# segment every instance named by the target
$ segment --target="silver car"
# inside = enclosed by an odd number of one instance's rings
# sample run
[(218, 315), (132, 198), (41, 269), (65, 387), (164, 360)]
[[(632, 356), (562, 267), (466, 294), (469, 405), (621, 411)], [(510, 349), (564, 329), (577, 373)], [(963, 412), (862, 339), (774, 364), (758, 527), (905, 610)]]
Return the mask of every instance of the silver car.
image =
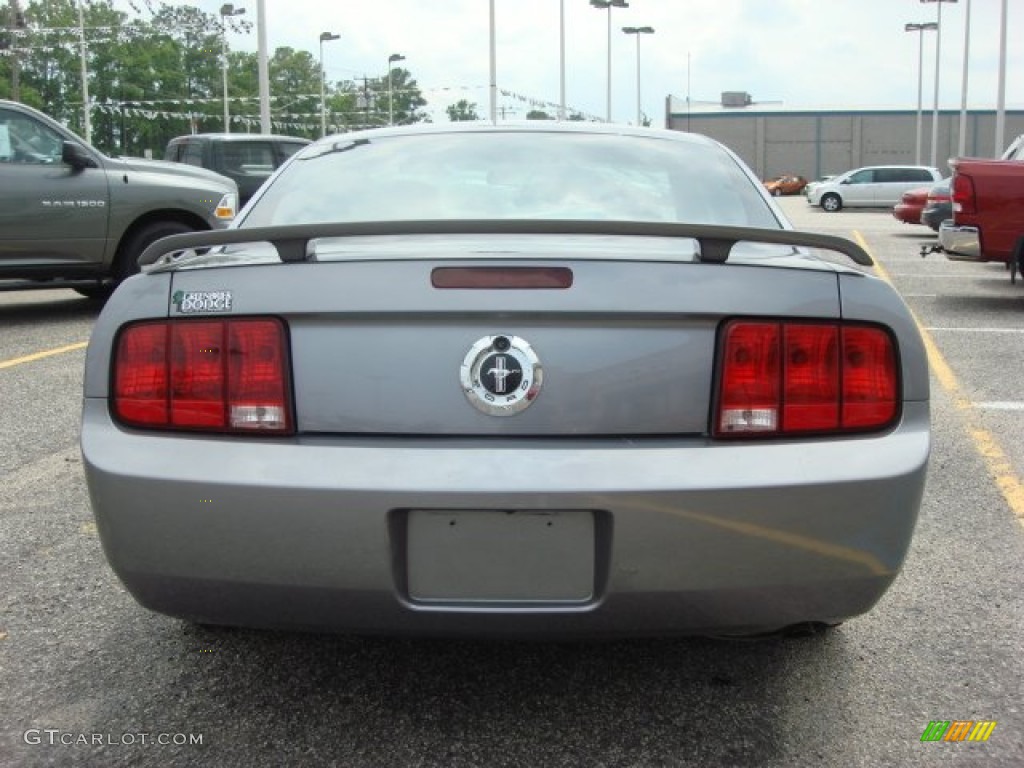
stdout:
[(385, 129), (328, 137), (300, 151), (256, 197), (234, 230), (163, 239), (141, 256), (144, 272), (121, 285), (96, 322), (86, 363), (82, 441), (88, 485), (105, 553), (115, 572), (142, 606), (193, 622), (354, 632), (537, 637), (757, 633), (838, 622), (871, 609), (894, 580), (907, 552), (922, 496), (930, 441), (928, 373), (922, 341), (907, 308), (889, 285), (862, 270), (871, 257), (845, 239), (792, 231), (756, 177), (724, 146), (693, 134), (546, 122), (529, 126), (441, 125)]
[(922, 166), (873, 166), (855, 169), (807, 186), (806, 195), (809, 205), (820, 206), (825, 212), (837, 212), (846, 207), (891, 207), (899, 202), (903, 193), (922, 186), (930, 187), (943, 179), (939, 169)]

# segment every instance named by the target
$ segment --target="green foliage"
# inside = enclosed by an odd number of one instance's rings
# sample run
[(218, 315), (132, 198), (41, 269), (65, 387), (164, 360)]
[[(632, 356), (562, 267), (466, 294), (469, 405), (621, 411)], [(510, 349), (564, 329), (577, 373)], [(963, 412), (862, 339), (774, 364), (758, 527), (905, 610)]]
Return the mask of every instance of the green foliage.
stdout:
[(554, 118), (546, 112), (542, 110), (532, 109), (527, 113), (526, 118), (528, 120), (550, 120)]
[(449, 120), (453, 122), (462, 121), (471, 121), (480, 119), (477, 111), (477, 104), (464, 99), (462, 99), (446, 107), (446, 110)]
[[(174, 5), (153, 0), (129, 0), (133, 15), (116, 10), (109, 0), (94, 0), (82, 4), (93, 144), (107, 153), (139, 156), (149, 151), (159, 159), (168, 140), (183, 133), (223, 131), (223, 24), (234, 34), (249, 34), (253, 25), (243, 17), (221, 17), (190, 5)], [(8, 4), (0, 2), (0, 98), (14, 98), (41, 109), (84, 136), (78, 3), (74, 0), (34, 0), (22, 4), (27, 22), (24, 31), (9, 31)], [(311, 52), (282, 47), (273, 52), (269, 64), (273, 132), (314, 138), (320, 131), (320, 72), (317, 58)], [(356, 102), (364, 82), (326, 83), (325, 100), (332, 130), (340, 131), (388, 123), (388, 85), (386, 75), (367, 81), (367, 89), (377, 97), (373, 109), (361, 108)], [(227, 56), (231, 131), (260, 131), (257, 54), (230, 50)], [(426, 119), (424, 98), (408, 70), (396, 68), (391, 72), (395, 123), (410, 123)], [(18, 94), (14, 93), (15, 54), (18, 68)]]

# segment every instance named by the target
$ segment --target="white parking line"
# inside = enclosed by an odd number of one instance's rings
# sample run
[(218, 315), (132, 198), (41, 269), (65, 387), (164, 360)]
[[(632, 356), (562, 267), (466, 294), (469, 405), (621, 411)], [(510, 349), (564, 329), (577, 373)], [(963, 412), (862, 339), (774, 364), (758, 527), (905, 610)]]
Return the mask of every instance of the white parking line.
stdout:
[(952, 332), (975, 333), (1021, 334), (1024, 333), (1024, 329), (1020, 328), (981, 328), (959, 327), (927, 327), (924, 329), (933, 332)]
[(1016, 410), (1024, 410), (1024, 402), (1018, 401), (994, 401), (990, 402), (979, 402), (974, 404), (974, 407), (978, 409), (1015, 411)]
[(916, 278), (948, 278), (963, 279), (969, 276), (973, 279), (980, 277), (988, 277), (993, 279), (1002, 277), (1002, 273), (997, 274), (993, 273), (987, 275), (983, 274), (965, 275), (965, 273), (939, 273), (939, 274), (923, 272), (889, 272), (890, 277), (899, 278), (899, 277)]

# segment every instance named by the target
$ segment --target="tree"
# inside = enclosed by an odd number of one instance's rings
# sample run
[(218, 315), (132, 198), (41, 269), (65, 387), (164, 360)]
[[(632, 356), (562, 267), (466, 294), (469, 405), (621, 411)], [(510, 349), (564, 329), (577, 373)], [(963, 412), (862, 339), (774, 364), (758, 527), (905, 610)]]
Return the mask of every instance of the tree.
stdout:
[[(111, 0), (83, 2), (92, 142), (102, 151), (113, 154), (143, 155), (148, 151), (160, 158), (169, 139), (192, 131), (223, 131), (222, 37), (225, 23), (231, 31), (246, 33), (253, 27), (247, 20), (207, 13), (192, 5), (175, 5), (157, 0), (128, 0), (133, 16), (115, 9)], [(21, 0), (26, 22), (23, 28), (13, 19), (9, 0), (0, 0), (0, 97), (12, 97), (16, 47), (19, 100), (41, 109), (84, 136), (79, 33), (79, 0)], [(312, 138), (320, 133), (320, 66), (309, 51), (283, 47), (274, 52), (269, 63), (272, 130)], [(330, 131), (343, 131), (388, 123), (388, 80), (385, 76), (324, 84)], [(257, 54), (229, 49), (227, 59), (231, 130), (260, 130)], [(391, 77), (394, 123), (403, 124), (428, 120), (425, 99), (408, 69), (394, 68)], [(357, 98), (368, 94), (372, 97), (368, 106), (359, 105)]]
[[(395, 125), (404, 125), (423, 121), (427, 119), (427, 114), (421, 109), (428, 103), (423, 97), (416, 81), (408, 70), (403, 68), (394, 68), (391, 73), (391, 90), (393, 97), (393, 117)], [(381, 80), (383, 99), (378, 102), (384, 104), (386, 110), (388, 82), (386, 77)]]
[(462, 99), (450, 105), (446, 109), (449, 120), (453, 122), (462, 121), (470, 121), (479, 120), (480, 118), (477, 112), (477, 104), (464, 99)]
[(554, 118), (546, 112), (542, 110), (532, 109), (527, 113), (526, 118), (528, 120), (550, 120)]

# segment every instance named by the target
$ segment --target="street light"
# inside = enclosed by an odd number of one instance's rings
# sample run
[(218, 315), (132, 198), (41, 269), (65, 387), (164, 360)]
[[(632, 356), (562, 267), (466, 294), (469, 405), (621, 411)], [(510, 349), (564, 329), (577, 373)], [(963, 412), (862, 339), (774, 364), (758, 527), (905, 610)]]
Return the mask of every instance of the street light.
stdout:
[(321, 128), (321, 137), (326, 136), (326, 115), (325, 92), (325, 75), (323, 61), (323, 47), (324, 43), (340, 39), (340, 35), (334, 34), (330, 32), (322, 32), (319, 37), (319, 57), (320, 79), (320, 106)]
[(393, 53), (388, 58), (388, 92), (389, 114), (388, 124), (389, 126), (393, 125), (393, 100), (392, 77), (392, 65), (394, 62), (406, 60), (402, 54)]
[(938, 30), (938, 25), (934, 22), (905, 24), (905, 32), (918, 32), (919, 36), (918, 94), (917, 105), (915, 163), (921, 165), (922, 137), (922, 107), (923, 85), (923, 32)]
[(224, 129), (225, 133), (230, 133), (230, 122), (228, 92), (228, 63), (226, 37), (227, 25), (227, 18), (245, 14), (245, 8), (240, 8), (236, 9), (231, 3), (222, 5), (220, 9), (221, 23), (222, 51), (222, 72), (223, 94), (223, 109)]
[(959, 0), (919, 0), (924, 4), (937, 3), (937, 13), (936, 30), (937, 34), (936, 43), (935, 76), (935, 82), (932, 127), (931, 166), (937, 167), (938, 146), (938, 128), (940, 65), (941, 35), (941, 23), (942, 3), (955, 3)]
[(642, 121), (641, 102), (641, 80), (640, 57), (640, 36), (644, 34), (654, 34), (654, 29), (648, 25), (644, 27), (623, 27), (622, 30), (625, 34), (630, 34), (635, 35), (636, 39), (637, 75), (637, 110), (636, 125), (639, 127)]
[(610, 123), (612, 111), (611, 100), (611, 12), (612, 7), (621, 8), (627, 8), (629, 3), (624, 0), (590, 0), (590, 5), (595, 8), (607, 11), (607, 77), (606, 114), (606, 121)]

